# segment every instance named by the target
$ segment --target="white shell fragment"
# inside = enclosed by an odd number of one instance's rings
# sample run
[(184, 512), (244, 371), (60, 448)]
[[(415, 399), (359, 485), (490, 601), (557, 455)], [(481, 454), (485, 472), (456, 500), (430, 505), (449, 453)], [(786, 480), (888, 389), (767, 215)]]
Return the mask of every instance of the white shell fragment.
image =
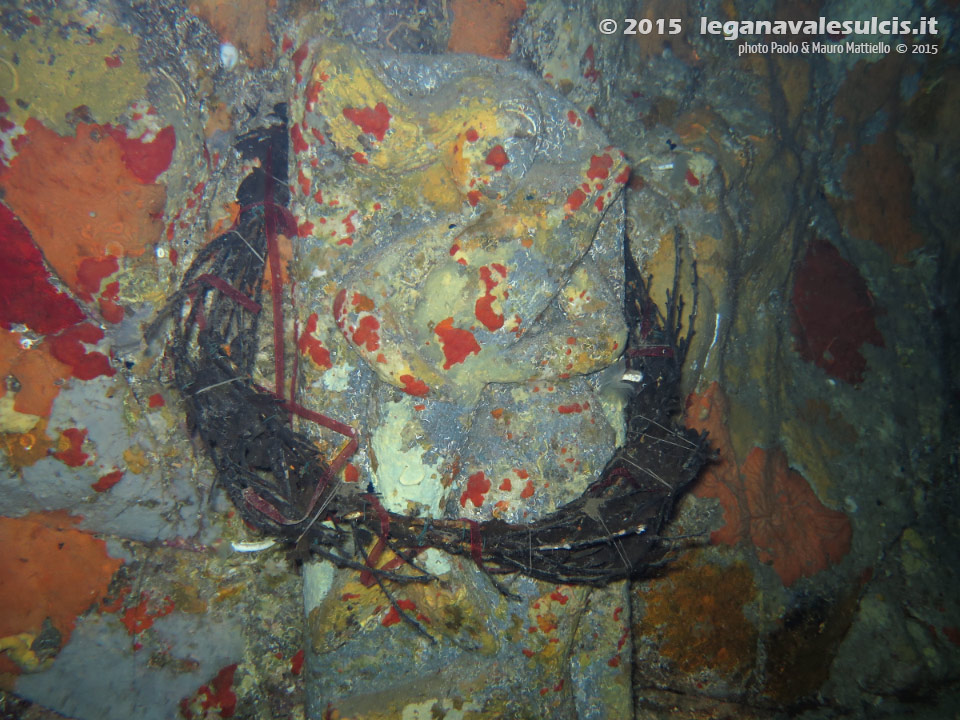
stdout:
[(237, 552), (246, 553), (260, 552), (268, 549), (272, 547), (276, 544), (275, 540), (268, 539), (266, 540), (251, 542), (231, 542), (232, 549)]
[(221, 66), (225, 69), (230, 70), (235, 67), (239, 59), (239, 51), (234, 45), (228, 42), (225, 42), (220, 45), (219, 53)]

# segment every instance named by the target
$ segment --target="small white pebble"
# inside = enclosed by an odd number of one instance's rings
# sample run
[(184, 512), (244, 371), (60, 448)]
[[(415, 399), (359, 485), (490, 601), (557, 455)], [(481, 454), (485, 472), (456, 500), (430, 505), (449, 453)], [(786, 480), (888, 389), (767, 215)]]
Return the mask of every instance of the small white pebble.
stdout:
[(228, 42), (221, 43), (219, 52), (220, 56), (220, 62), (222, 67), (228, 70), (234, 69), (239, 59), (239, 51), (234, 45)]
[(157, 246), (156, 251), (156, 257), (160, 259), (164, 259), (165, 258), (167, 253), (166, 252), (165, 248)]

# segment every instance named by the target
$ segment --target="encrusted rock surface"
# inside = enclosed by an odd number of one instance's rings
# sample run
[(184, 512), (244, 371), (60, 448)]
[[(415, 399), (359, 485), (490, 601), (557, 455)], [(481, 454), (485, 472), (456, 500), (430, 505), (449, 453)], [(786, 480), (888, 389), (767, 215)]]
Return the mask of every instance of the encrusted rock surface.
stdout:
[[(297, 304), (316, 341), (329, 351), (321, 363), (303, 362), (308, 401), (334, 416), (345, 411), (370, 439), (376, 455), (358, 456), (361, 481), (372, 479), (391, 508), (406, 512), (406, 501), (435, 516), (439, 510), (475, 518), (501, 517), (512, 521), (577, 497), (602, 468), (614, 447), (615, 436), (589, 375), (613, 363), (624, 350), (626, 331), (623, 316), (623, 187), (630, 174), (625, 162), (592, 122), (530, 75), (512, 65), (466, 56), (426, 57), (365, 52), (321, 37), (307, 40), (297, 49), (297, 83), (291, 114), (295, 211), (299, 219)], [(348, 378), (331, 393), (325, 373)], [(440, 467), (459, 456), (459, 467)]]
[[(949, 2), (874, 4), (870, 15), (940, 19), (937, 36), (857, 38), (937, 46), (938, 53), (743, 54), (734, 41), (699, 34), (699, 19), (861, 18), (862, 3), (779, 4), (532, 0), (367, 0), (152, 3), (29, 0), (0, 7), (0, 364), (6, 385), (0, 404), (0, 527), (18, 551), (0, 558), (0, 688), (78, 719), (122, 717), (463, 718), (940, 717), (956, 715), (960, 643), (957, 565), (957, 330), (960, 206), (954, 201), (960, 98), (955, 15)], [(250, 170), (234, 150), (238, 137), (272, 122), (277, 103), (289, 103), (291, 207), (299, 227), (281, 242), (287, 367), (303, 404), (359, 427), (363, 444), (342, 479), (373, 486), (388, 508), (425, 515), (524, 521), (580, 494), (623, 435), (617, 398), (601, 390), (599, 371), (616, 361), (624, 345), (623, 233), (659, 304), (673, 286), (678, 248), (685, 322), (697, 288), (695, 329), (684, 377), (687, 424), (709, 431), (718, 458), (680, 507), (674, 526), (680, 558), (659, 577), (595, 590), (506, 578), (520, 602), (501, 596), (471, 561), (429, 552), (418, 558), (441, 582), (392, 590), (396, 608), (369, 575), (289, 558), (244, 527), (215, 488), (215, 472), (192, 436), (164, 354), (167, 337), (145, 341), (143, 329), (178, 286), (197, 249), (232, 225), (237, 185)], [(681, 20), (682, 33), (600, 34), (606, 19)], [(266, 319), (257, 381), (273, 387), (272, 330)], [(329, 457), (343, 438), (305, 426)], [(83, 604), (61, 587), (76, 572), (89, 596)], [(22, 701), (7, 693), (1, 708), (27, 712)], [(397, 608), (420, 623), (432, 642), (405, 623)], [(854, 38), (816, 37), (833, 48)]]

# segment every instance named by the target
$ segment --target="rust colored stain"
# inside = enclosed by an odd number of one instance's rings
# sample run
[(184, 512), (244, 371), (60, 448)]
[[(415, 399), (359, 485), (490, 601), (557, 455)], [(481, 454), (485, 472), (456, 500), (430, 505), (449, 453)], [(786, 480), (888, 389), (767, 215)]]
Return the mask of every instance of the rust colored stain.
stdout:
[(171, 614), (174, 609), (174, 602), (169, 596), (165, 596), (160, 604), (151, 601), (149, 593), (141, 592), (140, 601), (137, 605), (127, 608), (120, 619), (130, 635), (136, 635), (150, 628), (156, 619)]
[[(0, 638), (23, 633), (39, 634), (45, 618), (49, 618), (61, 635), (61, 647), (68, 641), (77, 617), (105, 597), (110, 580), (124, 561), (108, 556), (104, 541), (71, 527), (81, 519), (72, 517), (63, 512), (50, 513), (36, 513), (17, 519), (0, 517), (0, 579)], [(19, 674), (19, 668), (4, 655), (0, 655), (0, 673)]]
[(879, 311), (874, 300), (857, 268), (843, 258), (833, 245), (823, 240), (815, 240), (810, 246), (797, 272), (792, 294), (792, 329), (796, 342), (795, 347), (804, 359), (815, 364), (837, 379), (855, 385), (862, 382), (867, 363), (859, 348), (866, 342), (882, 348), (885, 341), (876, 326), (876, 318)]
[(304, 332), (298, 337), (298, 347), (301, 353), (308, 355), (315, 364), (319, 367), (327, 369), (332, 367), (330, 353), (314, 335), (318, 327), (318, 313), (313, 313), (308, 318), (307, 325)]
[(153, 140), (145, 142), (138, 138), (128, 138), (125, 128), (108, 125), (99, 126), (114, 139), (121, 148), (124, 163), (134, 176), (143, 184), (150, 184), (155, 182), (161, 173), (169, 167), (176, 144), (176, 136), (173, 126), (166, 126), (158, 132)]
[(711, 543), (716, 544), (736, 545), (746, 534), (744, 523), (745, 508), (741, 507), (742, 498), (737, 492), (740, 485), (738, 464), (733, 451), (729, 429), (727, 425), (729, 414), (729, 403), (719, 383), (713, 382), (702, 395), (691, 394), (687, 401), (686, 425), (700, 432), (706, 431), (712, 447), (716, 453), (715, 461), (707, 466), (694, 486), (692, 492), (699, 497), (718, 499), (723, 509), (724, 526), (711, 533)]
[(84, 344), (95, 344), (104, 338), (104, 331), (88, 322), (71, 327), (48, 339), (51, 354), (59, 361), (71, 368), (72, 377), (82, 380), (89, 380), (101, 376), (114, 376), (115, 370), (110, 366), (108, 357), (98, 352), (89, 352), (85, 349)]
[(355, 292), (352, 297), (351, 303), (357, 312), (372, 312), (375, 308), (375, 304), (372, 299), (360, 293)]
[(23, 324), (39, 334), (48, 334), (60, 331), (83, 320), (84, 316), (78, 305), (67, 295), (54, 288), (51, 284), (39, 249), (35, 246), (28, 230), (5, 205), (0, 204), (0, 235), (3, 239), (3, 251), (0, 255), (0, 276), (3, 280), (0, 284), (0, 326), (9, 330), (13, 324)]
[(299, 125), (293, 124), (290, 131), (292, 145), (295, 153), (303, 153), (308, 151), (309, 147), (303, 136), (302, 131)]
[(79, 294), (86, 292), (79, 278), (80, 263), (89, 258), (99, 260), (108, 256), (138, 256), (160, 239), (163, 227), (161, 221), (166, 195), (163, 185), (142, 182), (124, 161), (125, 150), (110, 133), (99, 126), (82, 123), (78, 125), (75, 137), (62, 137), (32, 118), (26, 122), (18, 153), (7, 168), (0, 168), (0, 186), (5, 194), (5, 201), (28, 229), (47, 261), (70, 289)]
[(359, 479), (359, 471), (354, 464), (348, 462), (344, 468), (344, 482), (357, 482)]
[(595, 50), (593, 44), (588, 46), (581, 59), (581, 63), (585, 66), (584, 68), (583, 77), (592, 82), (597, 82), (601, 76), (601, 72), (597, 69), (595, 64), (596, 58)]
[(510, 160), (505, 151), (502, 145), (498, 144), (489, 151), (485, 159), (485, 163), (493, 167), (495, 171), (499, 172), (505, 165), (509, 164)]
[(544, 612), (536, 614), (537, 629), (541, 632), (547, 634), (552, 633), (558, 629), (559, 619), (555, 612)]
[(275, 0), (234, 0), (227, 2), (220, 0), (195, 0), (188, 5), (190, 12), (207, 21), (222, 41), (227, 41), (237, 46), (248, 56), (250, 64), (256, 67), (264, 67), (273, 62), (274, 47), (269, 30), (269, 15), (276, 5)]
[[(0, 235), (4, 240), (4, 252), (0, 258), (0, 274), (5, 280), (0, 286), (0, 372), (3, 376), (14, 375), (21, 387), (16, 396), (14, 408), (19, 412), (48, 417), (63, 380), (72, 376), (82, 379), (114, 374), (107, 357), (97, 352), (88, 352), (83, 345), (99, 342), (104, 332), (90, 324), (80, 322), (86, 317), (74, 300), (53, 287), (40, 251), (26, 227), (5, 205), (0, 205)], [(84, 299), (91, 300), (94, 292), (99, 292), (102, 278), (117, 269), (116, 258), (111, 255), (103, 258), (84, 258), (75, 269), (75, 288)], [(98, 300), (105, 320), (114, 321), (122, 319), (124, 309), (117, 304), (119, 283), (109, 283)], [(21, 341), (20, 335), (9, 331), (16, 324), (22, 324), (47, 338), (33, 345)], [(3, 174), (0, 181), (10, 180), (9, 174)], [(14, 186), (11, 195), (18, 195)]]
[(100, 477), (97, 482), (92, 484), (91, 487), (98, 492), (104, 492), (110, 489), (118, 483), (122, 478), (125, 472), (121, 470), (117, 470)]
[(483, 503), (486, 493), (490, 491), (491, 483), (482, 470), (470, 476), (468, 480), (467, 488), (462, 494), (460, 500), (461, 507), (466, 507), (467, 500), (472, 502), (474, 506), (479, 508)]
[(390, 124), (391, 115), (385, 103), (379, 101), (375, 107), (357, 108), (344, 108), (342, 112), (345, 118), (349, 120), (360, 128), (362, 132), (373, 135), (379, 141), (383, 140)]
[(304, 650), (300, 648), (291, 659), (291, 673), (296, 676), (301, 674), (304, 662)]
[(404, 374), (398, 378), (403, 384), (403, 391), (413, 396), (421, 397), (426, 396), (429, 392), (429, 387), (426, 383), (412, 375), (408, 374)]
[(13, 375), (22, 386), (15, 396), (14, 409), (19, 412), (46, 417), (51, 413), (53, 401), (59, 394), (63, 380), (73, 377), (88, 379), (101, 375), (112, 376), (115, 372), (104, 355), (97, 352), (87, 352), (81, 343), (98, 341), (103, 335), (101, 331), (88, 323), (74, 326), (30, 348), (22, 346), (19, 334), (0, 329), (0, 376)]
[(379, 332), (380, 324), (376, 317), (368, 314), (361, 317), (355, 330), (352, 335), (353, 342), (359, 347), (365, 347), (367, 351), (376, 351), (379, 347)]
[(586, 174), (588, 179), (594, 180), (601, 179), (605, 179), (609, 177), (609, 171), (613, 164), (613, 158), (607, 153), (599, 156), (595, 155), (591, 157), (590, 166)]
[(668, 660), (681, 672), (693, 673), (708, 669), (727, 675), (752, 667), (756, 659), (758, 632), (744, 614), (743, 606), (755, 599), (756, 589), (750, 568), (742, 564), (734, 564), (726, 568), (694, 566), (682, 561), (673, 571), (654, 583), (653, 592), (645, 593), (646, 613), (637, 627), (638, 633), (657, 642), (659, 656)]
[(305, 221), (298, 226), (297, 231), (297, 237), (308, 237), (312, 234), (315, 227), (313, 223), (309, 221)]
[(191, 697), (183, 698), (180, 702), (180, 715), (188, 720), (211, 717), (229, 718), (233, 716), (236, 710), (237, 698), (232, 688), (236, 671), (238, 664), (234, 663), (220, 669), (217, 674), (211, 682), (200, 687)]
[(434, 331), (439, 338), (446, 360), (442, 368), (448, 370), (455, 364), (462, 363), (471, 354), (478, 354), (481, 349), (474, 336), (470, 331), (452, 327), (453, 317), (448, 317), (436, 325)]
[(454, 17), (451, 28), (448, 50), (452, 52), (477, 54), (497, 59), (506, 59), (509, 54), (514, 24), (521, 18), (527, 8), (524, 0), (452, 0), (450, 7)]
[(309, 47), (307, 43), (303, 43), (292, 55), (291, 58), (293, 62), (298, 84), (302, 79), (301, 70), (303, 61), (305, 60), (309, 52)]
[(14, 469), (31, 466), (46, 456), (54, 443), (46, 434), (47, 420), (41, 420), (30, 430), (23, 433), (8, 433), (0, 434), (0, 445), (6, 453), (9, 465)]
[(347, 293), (346, 289), (341, 289), (336, 296), (333, 303), (332, 310), (334, 319), (340, 329), (343, 330), (346, 320), (344, 308)]
[(495, 279), (491, 271), (491, 267), (504, 279), (507, 274), (506, 267), (499, 263), (492, 263), (491, 266), (480, 266), (479, 271), (480, 277), (485, 289), (485, 294), (476, 300), (475, 307), (475, 315), (489, 331), (495, 331), (504, 325), (504, 316), (493, 309), (493, 305), (497, 298), (492, 291), (500, 284), (500, 279)]
[(68, 466), (75, 467), (82, 466), (90, 456), (81, 450), (88, 433), (87, 429), (71, 428), (67, 428), (62, 432), (60, 442), (63, 448), (57, 452), (53, 453), (53, 456)]
[(106, 321), (115, 324), (122, 322), (125, 314), (125, 310), (119, 303), (119, 282), (115, 281), (107, 284), (98, 300), (98, 306), (103, 317)]
[(586, 195), (582, 189), (576, 188), (568, 197), (566, 203), (569, 208), (574, 211), (579, 210), (583, 203), (586, 199)]
[(496, 298), (491, 294), (487, 294), (477, 300), (475, 306), (475, 314), (478, 320), (482, 322), (487, 329), (493, 331), (498, 329), (504, 325), (504, 316), (495, 312), (491, 307)]
[(44, 343), (30, 349), (25, 349), (20, 345), (19, 334), (0, 330), (0, 374), (4, 377), (11, 375), (17, 379), (21, 388), (15, 396), (14, 409), (18, 412), (47, 417), (51, 414), (53, 401), (60, 392), (60, 384), (71, 375), (69, 366), (60, 362), (50, 354), (49, 347)]
[(401, 619), (397, 607), (405, 611), (411, 612), (416, 610), (416, 605), (413, 601), (406, 599), (401, 599), (397, 601), (396, 605), (392, 605), (380, 623), (385, 627), (388, 627), (399, 623)]
[[(312, 110), (313, 107), (319, 99), (320, 93), (324, 91), (324, 87), (322, 83), (314, 80), (309, 82), (306, 88), (305, 95), (308, 110)], [(324, 81), (330, 78), (325, 74), (321, 74)]]
[(697, 497), (717, 498), (723, 509), (724, 527), (711, 533), (711, 543), (733, 546), (745, 541), (753, 545), (759, 560), (773, 566), (784, 585), (789, 586), (802, 577), (809, 577), (838, 562), (849, 552), (852, 534), (849, 518), (843, 513), (824, 506), (803, 476), (788, 467), (787, 456), (780, 450), (752, 449), (743, 464), (738, 467), (727, 426), (728, 402), (720, 386), (714, 382), (701, 396), (691, 395), (687, 402), (687, 426), (700, 431), (707, 431), (718, 458), (705, 471), (692, 491)]
[(784, 585), (788, 587), (802, 577), (809, 577), (840, 561), (850, 550), (852, 535), (851, 522), (843, 512), (829, 509), (821, 503), (804, 477), (788, 467), (785, 453), (779, 450), (769, 452), (755, 447), (748, 455), (741, 469), (750, 516), (749, 531), (760, 561), (773, 566)]

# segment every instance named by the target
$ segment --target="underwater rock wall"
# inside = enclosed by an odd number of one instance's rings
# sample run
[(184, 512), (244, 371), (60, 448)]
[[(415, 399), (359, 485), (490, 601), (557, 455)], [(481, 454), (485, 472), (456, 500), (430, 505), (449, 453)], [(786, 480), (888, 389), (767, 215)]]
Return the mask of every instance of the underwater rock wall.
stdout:
[[(462, 0), (304, 3), (248, 0), (236, 3), (21, 2), (0, 7), (0, 327), (2, 490), (0, 505), (0, 672), (4, 710), (36, 704), (74, 718), (265, 717), (874, 717), (955, 713), (960, 647), (956, 509), (958, 204), (954, 202), (960, 83), (952, 2), (875, 4), (869, 14), (941, 20), (930, 52), (835, 52), (853, 38), (818, 37), (830, 53), (737, 53), (741, 43), (700, 33), (700, 20), (860, 18), (860, 3), (667, 3)], [(627, 243), (662, 308), (679, 263), (684, 323), (695, 330), (684, 371), (686, 425), (707, 432), (717, 456), (676, 512), (674, 560), (657, 577), (595, 589), (506, 579), (519, 601), (502, 596), (469, 560), (427, 551), (420, 560), (442, 583), (394, 588), (392, 603), (370, 574), (292, 559), (244, 526), (220, 492), (173, 384), (165, 336), (145, 341), (144, 329), (171, 296), (198, 249), (234, 224), (237, 185), (252, 170), (234, 150), (238, 137), (276, 121), (272, 109), (289, 102), (291, 208), (297, 219), (264, 283), (281, 282), (287, 311), (285, 377), (296, 378), (301, 401), (360, 428), (364, 443), (342, 480), (371, 485), (392, 510), (522, 522), (581, 494), (622, 437), (621, 399), (602, 393), (600, 370), (616, 362), (625, 343), (622, 248)], [(606, 19), (680, 19), (682, 33), (601, 34)], [(274, 386), (273, 327), (265, 320), (257, 381)], [(334, 455), (343, 438), (316, 431), (319, 450)]]

